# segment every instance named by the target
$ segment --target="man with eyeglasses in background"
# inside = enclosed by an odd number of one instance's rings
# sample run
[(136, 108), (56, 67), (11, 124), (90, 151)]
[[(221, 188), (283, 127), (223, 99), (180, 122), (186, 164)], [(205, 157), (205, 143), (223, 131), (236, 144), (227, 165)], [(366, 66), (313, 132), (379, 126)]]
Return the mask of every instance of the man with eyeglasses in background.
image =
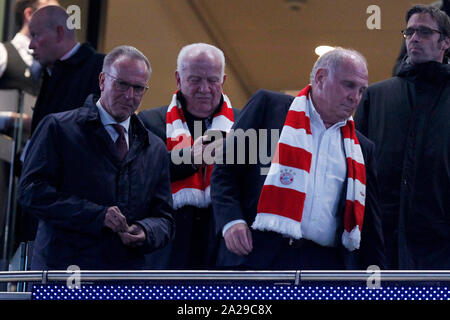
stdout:
[[(399, 71), (400, 68), (404, 61), (407, 57), (407, 52), (406, 48), (405, 39), (403, 39), (402, 45), (398, 56), (393, 69), (393, 76), (396, 76)], [(429, 5), (438, 8), (443, 11), (449, 16), (450, 16), (450, 0), (437, 0)]]
[(135, 114), (148, 87), (151, 69), (148, 59), (138, 49), (128, 46), (114, 48), (106, 57), (99, 78), (100, 98), (90, 94), (83, 107), (46, 116), (39, 124), (30, 142), (19, 187), (19, 201), (24, 208), (39, 218), (39, 225), (33, 250), (32, 270), (63, 270), (74, 264), (81, 269), (143, 269), (145, 265), (145, 254), (165, 246), (173, 236), (174, 225), (168, 161), (166, 147), (160, 139), (146, 129)]
[(356, 127), (376, 144), (377, 171), (381, 190), (380, 201), (383, 217), (383, 228), (389, 269), (450, 269), (450, 157), (450, 67), (447, 55), (450, 45), (450, 20), (446, 13), (432, 6), (417, 5), (408, 10), (406, 16), (407, 28), (401, 32), (406, 40), (407, 56), (397, 76), (370, 86), (365, 92), (355, 116)]

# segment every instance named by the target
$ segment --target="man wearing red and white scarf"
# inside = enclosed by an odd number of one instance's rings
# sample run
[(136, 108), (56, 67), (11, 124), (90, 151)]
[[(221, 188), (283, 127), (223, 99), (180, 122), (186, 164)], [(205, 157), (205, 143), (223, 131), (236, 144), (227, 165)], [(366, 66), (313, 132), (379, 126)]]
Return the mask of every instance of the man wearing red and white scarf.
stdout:
[[(214, 229), (210, 192), (210, 178), (214, 161), (214, 151), (222, 146), (223, 137), (231, 128), (238, 113), (237, 109), (232, 108), (231, 102), (223, 92), (223, 87), (226, 77), (224, 72), (225, 60), (223, 52), (216, 47), (201, 42), (183, 47), (179, 54), (175, 75), (178, 90), (174, 93), (168, 106), (141, 112), (139, 116), (147, 128), (161, 138), (166, 143), (171, 161), (170, 168), (171, 182), (176, 223), (176, 234), (173, 243), (155, 258), (160, 261), (156, 268), (183, 269), (206, 269), (214, 267), (215, 263), (218, 239)], [(214, 134), (214, 139), (206, 134), (207, 129)], [(165, 262), (161, 255), (169, 258)]]
[[(374, 145), (356, 130), (351, 116), (360, 101), (363, 90), (367, 87), (368, 73), (364, 57), (356, 51), (338, 48), (318, 58), (311, 73), (311, 85), (306, 86), (295, 98), (287, 95), (261, 90), (254, 95), (243, 110), (233, 129), (254, 130), (266, 129), (279, 130), (280, 134), (272, 162), (266, 165), (259, 159), (256, 164), (231, 164), (217, 165), (213, 173), (211, 191), (217, 230), (224, 234), (218, 258), (218, 267), (256, 269), (359, 269), (374, 265), (384, 268), (384, 248), (377, 200), (378, 194), (374, 161)], [(247, 143), (244, 148), (247, 154), (261, 144), (263, 137), (259, 136), (259, 143)], [(227, 140), (227, 146), (238, 145), (237, 134)], [(274, 137), (268, 132), (268, 138)]]

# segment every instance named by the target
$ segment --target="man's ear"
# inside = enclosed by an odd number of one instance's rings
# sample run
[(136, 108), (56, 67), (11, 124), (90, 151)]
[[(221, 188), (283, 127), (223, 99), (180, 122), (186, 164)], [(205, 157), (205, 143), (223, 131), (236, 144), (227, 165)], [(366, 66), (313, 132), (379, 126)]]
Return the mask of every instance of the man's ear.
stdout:
[(323, 68), (319, 68), (316, 72), (315, 76), (314, 77), (314, 81), (317, 88), (322, 89), (325, 81), (329, 74), (329, 72), (327, 69)]
[(181, 78), (178, 72), (179, 71), (175, 71), (175, 74), (176, 82), (178, 90), (181, 90)]
[(65, 31), (63, 26), (59, 25), (57, 26), (56, 26), (57, 42), (61, 42), (64, 39), (65, 35)]
[(446, 37), (442, 40), (441, 41), (441, 45), (444, 51), (444, 54), (445, 56), (445, 52), (450, 48), (450, 37)]
[(226, 80), (227, 76), (228, 75), (224, 74), (222, 84), (222, 88)]
[(30, 22), (31, 18), (32, 15), (34, 11), (33, 12), (33, 8), (29, 7), (25, 8), (25, 9), (23, 13), (24, 15), (24, 24), (28, 24)]
[(104, 85), (105, 79), (105, 73), (103, 72), (102, 71), (99, 75), (99, 83), (100, 91), (104, 91), (104, 89), (105, 83)]

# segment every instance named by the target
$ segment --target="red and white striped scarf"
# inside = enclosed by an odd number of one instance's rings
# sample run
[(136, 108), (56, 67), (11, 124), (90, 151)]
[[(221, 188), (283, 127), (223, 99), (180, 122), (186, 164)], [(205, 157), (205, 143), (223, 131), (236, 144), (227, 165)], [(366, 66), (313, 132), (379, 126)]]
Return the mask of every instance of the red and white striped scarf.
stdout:
[[(209, 206), (211, 202), (210, 195), (210, 181), (213, 165), (208, 165), (205, 170), (199, 170), (193, 175), (181, 180), (171, 182), (174, 209), (178, 209), (186, 205), (191, 205), (197, 207), (205, 208)], [(169, 151), (181, 149), (192, 146), (194, 141), (191, 135), (180, 103), (177, 98), (177, 91), (173, 96), (166, 115), (166, 125), (167, 147)], [(211, 128), (207, 129), (229, 132), (234, 122), (233, 110), (230, 101), (226, 95), (222, 93), (223, 99), (223, 103), (219, 112), (215, 113), (212, 120)]]
[[(302, 238), (301, 224), (312, 157), (313, 140), (307, 103), (311, 86), (307, 85), (293, 101), (290, 107), (280, 136), (275, 155), (261, 193), (257, 210), (257, 215), (252, 227), (257, 230), (272, 231), (297, 239)], [(344, 214), (344, 231), (341, 239), (344, 247), (351, 251), (359, 248), (364, 214), (366, 180), (364, 160), (359, 142), (356, 135), (355, 126), (351, 116), (345, 126), (341, 127), (347, 163), (347, 185), (346, 202)]]

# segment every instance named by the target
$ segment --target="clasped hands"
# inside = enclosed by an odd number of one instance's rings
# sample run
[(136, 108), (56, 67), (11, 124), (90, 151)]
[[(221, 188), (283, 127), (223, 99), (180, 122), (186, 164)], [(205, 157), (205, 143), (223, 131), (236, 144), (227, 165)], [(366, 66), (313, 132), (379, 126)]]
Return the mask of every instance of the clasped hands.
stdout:
[(112, 230), (118, 234), (123, 244), (129, 246), (133, 247), (137, 247), (143, 245), (144, 241), (146, 240), (146, 236), (145, 232), (141, 226), (137, 224), (128, 225), (125, 217), (117, 206), (113, 206), (108, 208), (105, 216), (104, 225)]
[(245, 256), (251, 253), (253, 249), (253, 241), (251, 232), (246, 223), (237, 223), (232, 226), (225, 232), (224, 237), (225, 243), (228, 250), (240, 256)]

